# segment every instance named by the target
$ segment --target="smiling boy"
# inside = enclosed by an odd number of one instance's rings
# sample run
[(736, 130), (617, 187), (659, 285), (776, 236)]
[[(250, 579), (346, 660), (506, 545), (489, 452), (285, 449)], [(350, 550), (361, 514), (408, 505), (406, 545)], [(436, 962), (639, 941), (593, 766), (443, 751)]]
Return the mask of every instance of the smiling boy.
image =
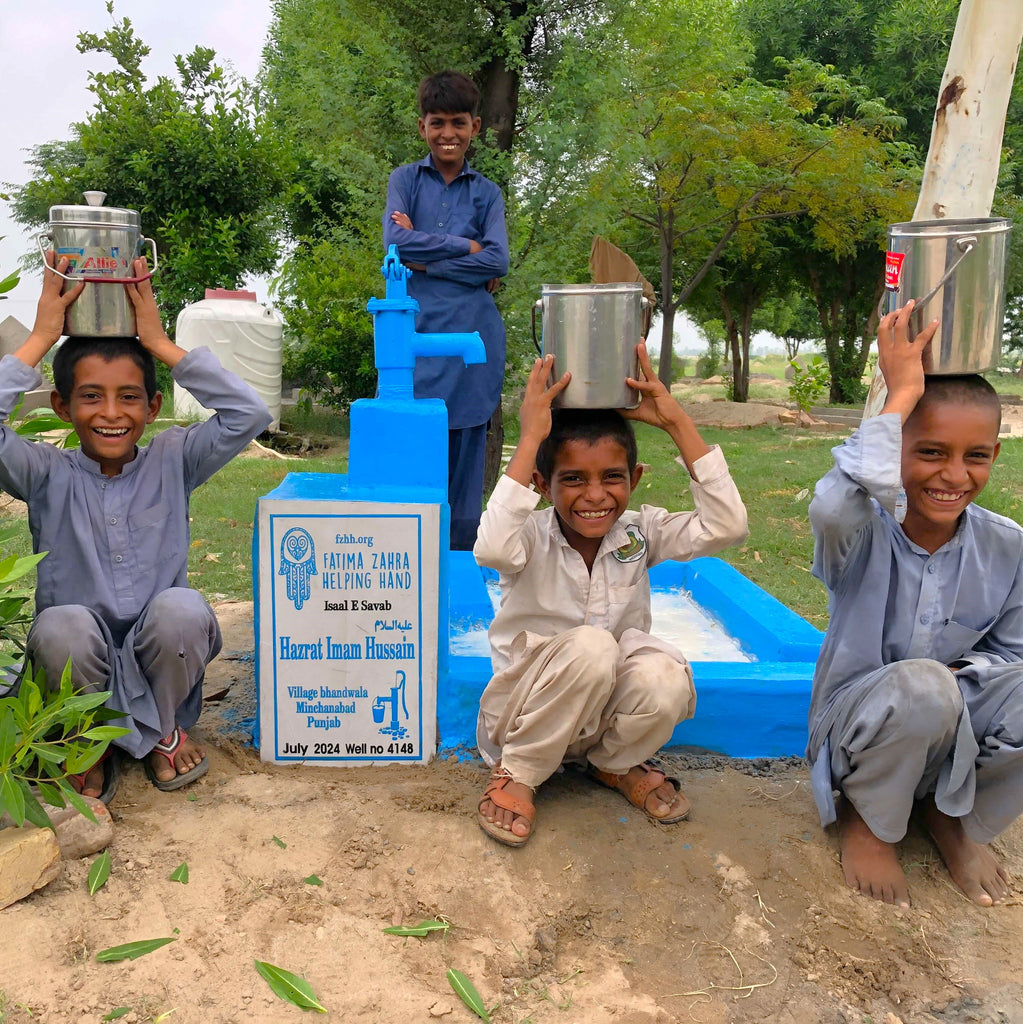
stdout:
[(821, 824), (838, 822), (844, 875), (849, 886), (884, 902), (909, 906), (908, 885), (895, 849), (915, 808), (956, 883), (975, 902), (987, 906), (1005, 899), (1010, 879), (987, 845), (1023, 811), (1023, 531), (1017, 523), (972, 504), (987, 482), (999, 449), (1000, 403), (991, 386), (979, 376), (924, 377), (922, 355), (937, 326), (936, 320), (910, 341), (909, 325), (913, 302), (882, 319), (878, 332), (879, 361), (888, 388), (885, 408), (834, 451), (835, 466), (818, 484), (809, 512), (815, 538), (814, 574), (828, 586), (831, 620), (814, 675), (808, 753)]
[[(68, 338), (55, 354), (53, 408), (79, 434), (79, 449), (61, 449), (24, 439), (7, 426), (0, 427), (0, 487), (27, 503), (33, 550), (50, 552), (37, 567), (36, 614), (26, 645), (34, 667), (45, 670), (48, 685), (55, 688), (70, 657), (74, 687), (82, 691), (111, 690), (107, 705), (123, 713), (129, 733), (114, 742), (133, 756), (146, 759), (146, 771), (157, 789), (176, 789), (204, 774), (208, 763), (204, 750), (186, 735), (199, 716), (204, 667), (220, 651), (221, 637), (215, 614), (201, 595), (187, 586), (188, 498), (192, 490), (225, 464), (270, 423), (269, 411), (253, 389), (223, 369), (207, 348), (186, 352), (165, 335), (149, 280), (126, 287), (136, 312), (139, 338)], [(46, 268), (34, 329), (19, 350), (0, 361), (0, 420), (6, 418), (21, 392), (38, 386), (41, 377), (34, 367), (61, 337), (65, 310), (81, 291), (81, 286), (61, 295), (62, 278)], [(173, 378), (216, 414), (204, 422), (162, 431), (146, 446), (138, 446), (144, 430), (157, 417), (163, 400), (156, 386), (154, 356), (172, 368)], [(114, 781), (114, 760), (108, 759), (72, 782), (84, 795), (110, 797)], [(146, 275), (145, 259), (135, 261), (136, 278)]]
[[(565, 761), (583, 762), (596, 782), (616, 790), (655, 822), (669, 824), (685, 819), (690, 806), (678, 783), (646, 761), (668, 740), (677, 724), (695, 712), (695, 694), (689, 664), (678, 649), (652, 635), (648, 567), (666, 559), (687, 559), (716, 552), (746, 537), (746, 513), (719, 448), (705, 445), (692, 421), (654, 374), (643, 344), (638, 349), (644, 380), (628, 380), (643, 396), (635, 410), (559, 410), (552, 415), (551, 402), (568, 384), (568, 374), (547, 388), (554, 357), (534, 361), (520, 411), (520, 440), (486, 507), (474, 551), (477, 562), (500, 571), (502, 602), (490, 628), (494, 675), (481, 697), (477, 734), (480, 751), (493, 769), (478, 807), (477, 822), (488, 835), (509, 846), (521, 846), (531, 837), (534, 815), (533, 792)], [(649, 505), (630, 512), (630, 497), (642, 475), (629, 418), (666, 430), (691, 478), (696, 510), (672, 513)], [(530, 486), (532, 482), (553, 507), (535, 512), (539, 496)]]
[(419, 133), (431, 151), (423, 160), (394, 169), (389, 179), (383, 223), (384, 248), (396, 244), (403, 263), (413, 271), (407, 291), (419, 304), (415, 330), (422, 332), (480, 332), (488, 356), (485, 363), (465, 366), (459, 357), (418, 358), (414, 378), (416, 398), (443, 398), (447, 406), (449, 433), (449, 502), (451, 509), (451, 548), (469, 550), (474, 542), (481, 512), (487, 424), (500, 403), (505, 367), (505, 330), (492, 295), (508, 270), (509, 259), (503, 200), (499, 187), (470, 166), (465, 155), (480, 130), (479, 91), (470, 78), (457, 72), (443, 71), (425, 78), (419, 85)]

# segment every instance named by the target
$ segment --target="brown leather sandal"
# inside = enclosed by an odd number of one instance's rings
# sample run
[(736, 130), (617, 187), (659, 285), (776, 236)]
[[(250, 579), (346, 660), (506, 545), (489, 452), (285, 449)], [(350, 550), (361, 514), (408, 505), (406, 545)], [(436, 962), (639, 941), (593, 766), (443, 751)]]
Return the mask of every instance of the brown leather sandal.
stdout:
[[(588, 774), (599, 784), (619, 792), (634, 806), (643, 811), (650, 820), (659, 824), (673, 824), (685, 820), (690, 812), (690, 803), (681, 790), (680, 781), (676, 778), (668, 776), (649, 760), (638, 766), (646, 772), (641, 780), (632, 779), (628, 774), (620, 775), (600, 770), (591, 764), (588, 768)], [(677, 808), (677, 812), (663, 818), (653, 815), (646, 807), (646, 801), (649, 795), (665, 782), (671, 783), (676, 792), (676, 798), (671, 805)]]
[[(522, 847), (534, 833), (532, 827), (535, 819), (535, 806), (504, 791), (508, 783), (515, 781), (507, 771), (498, 765), (493, 768), (479, 803), (477, 811), (477, 823), (488, 836), (509, 847)], [(505, 829), (496, 823), (488, 821), (481, 811), (482, 804), (488, 800), (501, 809), (509, 811), (518, 817), (526, 818), (530, 824), (530, 832), (525, 836), (518, 836), (509, 829)]]

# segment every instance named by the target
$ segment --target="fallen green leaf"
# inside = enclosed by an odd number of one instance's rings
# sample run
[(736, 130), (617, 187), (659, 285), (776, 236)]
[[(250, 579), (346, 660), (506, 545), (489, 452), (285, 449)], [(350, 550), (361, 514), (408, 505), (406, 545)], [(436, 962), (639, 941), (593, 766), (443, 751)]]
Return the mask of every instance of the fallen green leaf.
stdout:
[(315, 886), (323, 886), (323, 880), (316, 875), (312, 874), (306, 877), (303, 881), (307, 884)]
[(272, 837), (272, 841), (279, 847), (283, 849), (287, 848), (287, 844), (281, 839), (275, 835)]
[(93, 896), (105, 883), (110, 875), (111, 867), (111, 858), (108, 850), (104, 849), (92, 864), (88, 874), (88, 892)]
[(431, 932), (437, 931), (446, 932), (450, 927), (450, 923), (446, 921), (434, 920), (424, 920), (417, 925), (411, 926), (393, 926), (382, 929), (384, 933), (404, 937), (424, 937)]
[(187, 799), (191, 802), (195, 802), (197, 799), (197, 795), (193, 792), (189, 793)]
[(189, 880), (189, 870), (186, 862), (182, 862), (171, 874), (169, 877), (171, 881), (175, 881), (184, 884), (188, 884)]
[(161, 947), (176, 940), (173, 936), (163, 938), (139, 940), (99, 951), (96, 955), (96, 960), (100, 962), (116, 962), (128, 959), (132, 960), (152, 952)]
[(103, 1022), (115, 1020), (121, 1018), (131, 1011), (131, 1006), (119, 1006), (112, 1010), (101, 1019)]
[(326, 1009), (318, 1002), (309, 984), (305, 979), (274, 965), (256, 960), (255, 965), (257, 971), (279, 997), (305, 1010), (314, 1010), (321, 1013), (327, 1013)]
[(467, 1007), (487, 1024), (490, 1024), (490, 1016), (482, 999), (472, 982), (461, 972), (451, 967), (447, 972), (446, 976), (452, 988)]

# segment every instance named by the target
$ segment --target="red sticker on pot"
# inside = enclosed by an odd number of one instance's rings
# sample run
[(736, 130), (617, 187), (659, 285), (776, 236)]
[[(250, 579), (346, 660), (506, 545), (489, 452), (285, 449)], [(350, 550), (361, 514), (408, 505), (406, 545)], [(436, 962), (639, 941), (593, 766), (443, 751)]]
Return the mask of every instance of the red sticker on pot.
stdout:
[(898, 290), (902, 267), (905, 258), (905, 254), (896, 252), (886, 251), (885, 274), (885, 285), (886, 289), (894, 291)]

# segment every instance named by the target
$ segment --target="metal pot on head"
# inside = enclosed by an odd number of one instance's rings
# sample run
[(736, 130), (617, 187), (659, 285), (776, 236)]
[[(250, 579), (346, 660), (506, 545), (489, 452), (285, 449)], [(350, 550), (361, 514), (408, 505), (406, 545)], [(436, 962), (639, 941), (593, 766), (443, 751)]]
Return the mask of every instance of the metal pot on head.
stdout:
[[(541, 297), (534, 305), (532, 313), (533, 341), (541, 355), (554, 354), (555, 375), (570, 371), (571, 382), (554, 401), (555, 408), (635, 408), (640, 402), (640, 393), (625, 384), (625, 377), (638, 378), (639, 370), (635, 349), (641, 337), (642, 313), (648, 302), (642, 295), (642, 284), (620, 283), (571, 285), (543, 284)], [(541, 313), (542, 343), (536, 337), (536, 318)]]
[(912, 298), (917, 300), (911, 326), (917, 331), (937, 316), (941, 323), (924, 353), (924, 372), (936, 375), (983, 373), (999, 366), (1005, 305), (1005, 269), (1010, 222), (1002, 218), (979, 218), (953, 221), (921, 221), (889, 225), (885, 275), (886, 292), (880, 310), (882, 314), (900, 307)]
[(136, 336), (137, 330), (134, 309), (123, 285), (145, 280), (151, 273), (140, 278), (134, 277), (133, 262), (140, 255), (145, 241), (151, 245), (154, 272), (158, 265), (156, 244), (152, 239), (141, 237), (139, 214), (134, 210), (102, 206), (107, 194), (98, 190), (83, 193), (88, 205), (57, 205), (49, 209), (49, 230), (37, 235), (37, 245), (45, 259), (45, 248), (55, 249), (57, 259), (67, 257), (70, 261), (66, 273), (60, 274), (66, 280), (62, 291), (66, 292), (82, 281), (86, 282), (83, 292), (65, 313), (64, 333), (72, 336), (111, 337)]

